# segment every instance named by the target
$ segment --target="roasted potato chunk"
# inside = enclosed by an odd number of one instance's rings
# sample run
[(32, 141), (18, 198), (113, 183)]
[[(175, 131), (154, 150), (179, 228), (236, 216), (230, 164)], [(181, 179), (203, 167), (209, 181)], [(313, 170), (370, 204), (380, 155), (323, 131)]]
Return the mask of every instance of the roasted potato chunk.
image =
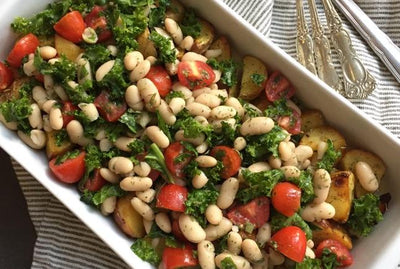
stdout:
[(263, 89), (263, 84), (259, 85), (254, 82), (252, 78), (252, 74), (257, 74), (265, 76), (267, 79), (267, 70), (265, 65), (262, 61), (255, 57), (251, 56), (245, 56), (243, 59), (243, 71), (242, 75), (240, 92), (239, 97), (245, 100), (252, 100), (256, 98), (260, 93)]
[(260, 94), (257, 98), (251, 101), (252, 104), (256, 106), (256, 107), (262, 111), (264, 111), (271, 104), (270, 100), (269, 102), (265, 94)]
[(182, 21), (183, 17), (184, 17), (185, 9), (184, 7), (179, 1), (175, 0), (171, 0), (170, 4), (167, 9), (165, 15), (166, 18), (170, 18), (178, 22)]
[(331, 173), (331, 184), (326, 202), (330, 203), (335, 209), (335, 215), (332, 219), (340, 223), (345, 223), (348, 219), (351, 209), (353, 199), (353, 195), (355, 179), (354, 174), (350, 171), (339, 171)]
[(325, 125), (321, 126), (311, 129), (307, 132), (305, 134), (300, 141), (301, 146), (302, 145), (307, 145), (311, 147), (314, 151), (316, 151), (320, 142), (325, 142), (329, 140), (330, 139), (333, 143), (335, 150), (339, 150), (345, 148), (347, 144), (345, 139), (344, 136), (335, 129), (329, 126)]
[[(358, 149), (353, 149), (346, 152), (342, 158), (339, 164), (342, 169), (351, 171), (354, 173), (356, 163), (360, 161), (367, 163), (371, 168), (377, 179), (380, 184), (383, 177), (385, 173), (386, 168), (384, 162), (376, 155), (370, 152)], [(355, 192), (355, 196), (358, 198), (369, 192), (362, 188), (356, 177)]]
[(307, 132), (312, 129), (318, 127), (325, 125), (325, 120), (322, 113), (318, 110), (310, 109), (311, 110), (306, 110), (302, 112), (301, 119), (302, 124), (301, 129), (303, 132)]
[(46, 153), (48, 158), (51, 159), (59, 155), (61, 155), (70, 150), (73, 148), (73, 144), (68, 140), (63, 141), (59, 144), (57, 144), (57, 134), (60, 133), (56, 131), (46, 132), (47, 137), (46, 148)]
[(118, 199), (114, 213), (114, 219), (123, 232), (129, 236), (135, 238), (140, 238), (144, 236), (145, 232), (142, 216), (133, 208), (131, 204), (131, 200), (135, 195), (127, 195)]
[(157, 51), (155, 47), (153, 42), (149, 39), (150, 33), (149, 29), (147, 27), (142, 34), (141, 34), (137, 37), (138, 47), (138, 51), (140, 51), (143, 55), (144, 58), (148, 58), (146, 57), (151, 56), (157, 57)]
[(221, 54), (217, 57), (216, 56), (216, 60), (220, 61), (227, 60), (231, 59), (231, 48), (229, 43), (226, 37), (225, 36), (221, 36), (215, 40), (211, 45), (209, 49), (212, 50), (221, 50)]
[(323, 220), (322, 221), (313, 223), (318, 229), (313, 230), (312, 235), (313, 233), (313, 238), (314, 243), (316, 246), (321, 242), (324, 240), (329, 239), (337, 240), (349, 249), (352, 249), (352, 242), (351, 238), (347, 232), (343, 227), (333, 221)]
[(68, 40), (67, 40), (62, 37), (58, 35), (55, 35), (55, 47), (59, 55), (63, 54), (67, 57), (66, 58), (72, 61), (75, 61), (79, 54), (83, 52), (83, 50), (78, 46), (72, 42)]
[(200, 19), (199, 20), (201, 27), (200, 35), (199, 36), (195, 38), (194, 43), (191, 49), (194, 52), (201, 54), (205, 52), (209, 47), (213, 41), (214, 39), (215, 34), (215, 30), (213, 26), (208, 22), (204, 20)]

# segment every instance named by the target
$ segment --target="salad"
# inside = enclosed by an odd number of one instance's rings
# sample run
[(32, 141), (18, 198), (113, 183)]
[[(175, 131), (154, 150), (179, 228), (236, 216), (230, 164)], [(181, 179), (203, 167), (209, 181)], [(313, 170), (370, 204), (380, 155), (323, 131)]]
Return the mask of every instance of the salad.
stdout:
[(0, 119), (7, 128), (16, 131), (21, 140), (34, 149), (45, 149), (49, 162), (49, 168), (56, 180), (66, 184), (75, 184), (83, 202), (98, 209), (103, 215), (113, 217), (117, 226), (128, 236), (134, 238), (131, 249), (140, 258), (160, 268), (170, 269), (175, 268), (339, 268), (353, 264), (352, 239), (368, 236), (382, 218), (390, 198), (389, 194), (375, 195), (385, 172), (384, 162), (374, 153), (348, 145), (344, 136), (326, 122), (320, 111), (304, 108), (295, 97), (296, 88), (281, 72), (269, 70), (259, 58), (249, 55), (235, 60), (227, 37), (217, 34), (212, 24), (199, 17), (195, 11), (174, 0), (130, 0), (102, 1), (64, 0), (51, 3), (46, 9), (30, 18), (17, 17), (11, 25), (18, 38), (5, 61), (0, 63)]

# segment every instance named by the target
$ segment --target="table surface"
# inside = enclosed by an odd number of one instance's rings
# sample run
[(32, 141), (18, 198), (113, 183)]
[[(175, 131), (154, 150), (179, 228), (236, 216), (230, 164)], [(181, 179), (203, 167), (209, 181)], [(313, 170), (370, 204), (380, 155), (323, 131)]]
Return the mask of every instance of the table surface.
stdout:
[(2, 182), (2, 186), (0, 189), (0, 212), (2, 212), (2, 216), (0, 222), (0, 268), (7, 268), (22, 269), (31, 267), (34, 243), (36, 239), (36, 233), (33, 225), (30, 219), (27, 208), (25, 199), (20, 188), (13, 169), (11, 163), (9, 156), (0, 148), (0, 179)]

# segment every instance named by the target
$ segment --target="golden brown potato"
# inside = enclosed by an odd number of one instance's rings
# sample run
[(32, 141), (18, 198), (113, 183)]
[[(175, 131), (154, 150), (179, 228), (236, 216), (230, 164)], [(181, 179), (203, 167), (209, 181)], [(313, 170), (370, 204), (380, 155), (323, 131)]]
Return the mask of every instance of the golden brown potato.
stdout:
[(239, 97), (245, 100), (252, 100), (256, 98), (260, 93), (263, 89), (263, 84), (259, 85), (256, 84), (251, 77), (254, 74), (259, 74), (265, 76), (267, 79), (268, 73), (267, 75), (267, 70), (265, 65), (262, 61), (255, 57), (251, 56), (245, 56), (243, 59), (243, 70), (241, 82), (241, 86), (240, 90)]
[(226, 37), (225, 36), (221, 36), (215, 40), (211, 45), (209, 49), (212, 50), (221, 50), (221, 54), (217, 57), (216, 56), (216, 60), (220, 61), (227, 60), (231, 59), (231, 48), (229, 43)]
[(345, 223), (348, 219), (351, 209), (353, 198), (355, 178), (353, 173), (350, 171), (339, 171), (331, 173), (331, 184), (326, 202), (330, 203), (335, 209), (335, 215), (332, 219), (340, 223)]
[(176, 21), (176, 22), (180, 22), (183, 18), (185, 12), (185, 8), (184, 7), (179, 1), (175, 0), (171, 0), (170, 4), (167, 9), (165, 14), (166, 18), (170, 18)]
[[(354, 169), (357, 162), (362, 161), (366, 163), (370, 166), (376, 177), (379, 183), (380, 184), (383, 177), (385, 173), (386, 168), (384, 162), (376, 155), (370, 152), (358, 149), (353, 149), (346, 152), (342, 158), (340, 162), (340, 167), (344, 170), (348, 170), (354, 173)], [(367, 191), (362, 188), (356, 177), (355, 192), (355, 196), (358, 198), (367, 193)]]
[(135, 238), (140, 238), (144, 236), (145, 232), (142, 216), (133, 208), (131, 204), (131, 200), (134, 196), (132, 193), (131, 195), (127, 195), (118, 199), (114, 213), (114, 219), (123, 232), (129, 236)]
[(147, 28), (146, 28), (143, 33), (139, 35), (137, 39), (138, 45), (138, 51), (139, 51), (143, 54), (144, 58), (148, 58), (146, 57), (151, 56), (157, 57), (157, 51), (155, 47), (153, 42), (149, 39), (150, 33), (149, 29)]
[(343, 135), (337, 131), (337, 130), (332, 127), (324, 125), (325, 126), (321, 126), (311, 129), (307, 132), (305, 134), (300, 141), (301, 146), (302, 145), (307, 145), (311, 147), (314, 151), (316, 151), (320, 142), (325, 142), (329, 140), (330, 139), (333, 143), (335, 150), (339, 150), (345, 148), (346, 146), (346, 141)]
[(262, 111), (264, 111), (270, 104), (271, 106), (271, 102), (268, 101), (265, 94), (261, 93), (257, 98), (251, 101), (252, 104), (256, 106), (256, 107)]
[(311, 110), (306, 110), (302, 112), (301, 119), (302, 124), (301, 129), (303, 132), (307, 132), (311, 129), (322, 126), (326, 124), (322, 113), (318, 110), (310, 109)]
[(55, 35), (55, 47), (59, 55), (65, 54), (66, 58), (72, 61), (75, 61), (79, 54), (83, 52), (83, 50), (78, 46), (72, 42), (68, 40), (67, 40), (62, 37), (58, 35)]
[(313, 233), (313, 238), (314, 243), (316, 246), (321, 242), (324, 240), (329, 239), (337, 240), (349, 249), (352, 249), (352, 242), (351, 238), (347, 232), (343, 227), (336, 223), (332, 221), (324, 220), (321, 221), (312, 223), (320, 229), (317, 229), (313, 230), (312, 235)]
[(56, 136), (58, 132), (56, 131), (46, 133), (47, 136), (46, 149), (46, 151), (47, 157), (50, 159), (54, 158), (54, 157), (65, 153), (73, 148), (73, 144), (68, 140), (63, 141), (60, 145), (57, 145), (57, 140)]
[(215, 34), (215, 30), (213, 26), (208, 22), (204, 20), (200, 19), (199, 20), (201, 27), (200, 35), (199, 36), (195, 38), (194, 43), (191, 49), (191, 51), (202, 54), (203, 53), (207, 50), (213, 41), (214, 39)]

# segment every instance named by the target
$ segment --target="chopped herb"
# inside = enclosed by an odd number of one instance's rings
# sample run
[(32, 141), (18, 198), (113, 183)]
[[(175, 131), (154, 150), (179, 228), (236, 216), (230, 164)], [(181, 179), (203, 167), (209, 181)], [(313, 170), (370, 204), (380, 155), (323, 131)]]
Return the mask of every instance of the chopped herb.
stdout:
[(163, 154), (157, 145), (153, 143), (150, 147), (148, 153), (145, 158), (145, 160), (151, 167), (152, 168), (160, 172), (166, 179), (169, 183), (174, 183), (174, 180), (165, 163), (165, 159)]
[(102, 80), (98, 82), (98, 86), (108, 90), (109, 94), (110, 100), (115, 101), (119, 101), (124, 98), (125, 92), (128, 85), (129, 85), (127, 75), (122, 60), (116, 59), (114, 64), (111, 70), (106, 74)]
[(306, 256), (302, 262), (300, 263), (296, 263), (296, 265), (295, 269), (319, 269), (323, 268), (321, 264), (321, 260), (317, 259), (318, 258), (313, 259), (309, 257)]
[(225, 257), (221, 262), (221, 264), (220, 268), (223, 269), (237, 269), (237, 267), (233, 261), (231, 257), (227, 256), (229, 257)]
[(55, 135), (55, 142), (56, 146), (60, 147), (64, 142), (69, 140), (68, 134), (66, 130), (67, 129), (61, 129), (61, 130), (56, 132)]
[(207, 138), (207, 141), (211, 148), (212, 147), (216, 145), (225, 145), (233, 147), (233, 145), (234, 141), (238, 135), (238, 130), (237, 128), (233, 128), (229, 123), (223, 121), (221, 124), (222, 126), (220, 132), (211, 132)]
[(339, 267), (340, 267), (340, 263), (337, 260), (337, 255), (329, 250), (330, 249), (325, 248), (322, 252), (321, 263), (322, 261), (322, 268), (325, 269), (335, 269)]
[(269, 117), (275, 120), (282, 116), (290, 116), (293, 114), (292, 109), (287, 106), (286, 100), (284, 97), (273, 102), (273, 104), (269, 105), (265, 111), (264, 112), (265, 116)]
[(4, 118), (8, 122), (18, 122), (17, 128), (25, 133), (29, 134), (31, 129), (28, 118), (32, 112), (31, 103), (29, 98), (24, 95), (22, 98), (16, 99), (6, 101), (0, 104), (0, 112)]
[(212, 67), (212, 68), (221, 71), (221, 82), (225, 84), (226, 86), (230, 87), (237, 84), (238, 80), (237, 76), (239, 66), (240, 65), (232, 60), (224, 60), (219, 62), (215, 59), (211, 59), (206, 62)]
[(171, 42), (174, 42), (169, 38), (163, 37), (163, 36), (155, 31), (152, 31), (149, 38), (152, 42), (153, 41), (159, 53), (158, 57), (161, 62), (166, 63), (174, 63), (177, 58), (176, 57), (176, 52), (175, 47), (171, 46)]
[(93, 192), (93, 191), (84, 190), (84, 191), (81, 197), (81, 201), (85, 202), (86, 204), (93, 205), (97, 207), (101, 205), (107, 198), (114, 197), (121, 197), (127, 193), (121, 189), (119, 185), (120, 184), (112, 185), (109, 184), (104, 186), (98, 191)]
[(141, 238), (138, 239), (137, 238), (133, 244), (132, 243), (131, 249), (137, 256), (143, 260), (148, 262), (153, 265), (158, 266), (158, 265), (161, 261), (161, 257), (160, 256), (152, 246), (149, 242), (148, 240)]
[(145, 152), (145, 143), (141, 140), (139, 139), (135, 139), (133, 142), (128, 145), (128, 148), (131, 149), (131, 154), (133, 155), (137, 155), (137, 154)]
[(172, 141), (172, 137), (171, 132), (169, 127), (165, 121), (162, 117), (159, 111), (157, 111), (156, 115), (157, 113), (158, 126), (164, 134), (168, 137), (169, 141)]
[(272, 214), (270, 221), (272, 232), (274, 233), (285, 227), (292, 226), (296, 226), (300, 228), (305, 232), (307, 239), (311, 239), (312, 237), (312, 231), (310, 227), (302, 218), (298, 213), (296, 213), (290, 217), (287, 217), (278, 213), (274, 213), (276, 214)]
[(151, 227), (151, 229), (147, 236), (148, 237), (153, 239), (156, 238), (163, 238), (165, 241), (166, 246), (171, 247), (175, 247), (175, 248), (179, 246), (179, 244), (178, 242), (172, 234), (168, 234), (164, 232), (160, 229), (156, 223), (152, 223), (154, 224)]
[(218, 191), (209, 189), (195, 189), (189, 193), (185, 205), (186, 206), (185, 213), (195, 218), (202, 227), (206, 227), (207, 221), (205, 216), (205, 212), (208, 206), (216, 203), (219, 194)]
[(243, 107), (247, 116), (251, 118), (256, 117), (262, 116), (261, 115), (261, 113), (251, 105), (249, 103), (242, 101), (243, 105)]
[(224, 169), (224, 166), (222, 162), (220, 161), (218, 161), (216, 166), (215, 166), (211, 168), (203, 168), (202, 170), (207, 177), (210, 183), (216, 183), (220, 182), (222, 178), (221, 177), (222, 170)]
[(215, 248), (215, 253), (218, 254), (223, 253), (226, 249), (227, 251), (227, 244), (228, 234), (225, 235), (217, 240), (214, 244)]
[(96, 44), (92, 45), (89, 45), (85, 47), (85, 49), (84, 53), (82, 57), (83, 57), (89, 60), (91, 68), (93, 73), (96, 71), (99, 66), (108, 61), (111, 60), (111, 51), (107, 49), (108, 48), (104, 45), (100, 44)]
[(126, 125), (130, 131), (134, 134), (137, 132), (136, 117), (138, 113), (137, 113), (130, 109), (128, 109), (119, 119), (118, 121)]
[(185, 10), (184, 16), (180, 25), (180, 27), (184, 36), (193, 36), (191, 37), (196, 38), (200, 35), (201, 31), (201, 24), (198, 18), (195, 13), (194, 9), (189, 8)]
[(336, 162), (341, 156), (341, 152), (335, 150), (333, 143), (329, 138), (327, 141), (327, 149), (324, 154), (322, 158), (317, 164), (317, 168), (326, 170), (329, 172), (331, 172)]
[(158, 7), (154, 8), (153, 7), (150, 11), (149, 18), (149, 27), (152, 27), (161, 26), (164, 24), (164, 20), (167, 7), (170, 6), (170, 0), (160, 0), (159, 3)]
[(185, 97), (183, 93), (178, 91), (170, 91), (165, 98), (165, 100), (168, 104), (173, 98), (183, 98), (184, 100), (184, 96)]
[(261, 74), (255, 73), (254, 72), (251, 76), (252, 81), (257, 85), (259, 86), (263, 86), (262, 85), (266, 79), (266, 76)]
[(81, 152), (81, 151), (77, 149), (75, 150), (66, 152), (65, 154), (57, 156), (56, 160), (55, 161), (55, 165), (60, 165), (65, 162), (65, 161), (69, 159), (73, 159), (77, 157)]
[(301, 190), (302, 191), (301, 196), (301, 202), (305, 204), (306, 203), (311, 202), (315, 197), (314, 191), (312, 178), (312, 174), (307, 170), (302, 170), (299, 178), (289, 178), (288, 181), (290, 181), (297, 185)]

